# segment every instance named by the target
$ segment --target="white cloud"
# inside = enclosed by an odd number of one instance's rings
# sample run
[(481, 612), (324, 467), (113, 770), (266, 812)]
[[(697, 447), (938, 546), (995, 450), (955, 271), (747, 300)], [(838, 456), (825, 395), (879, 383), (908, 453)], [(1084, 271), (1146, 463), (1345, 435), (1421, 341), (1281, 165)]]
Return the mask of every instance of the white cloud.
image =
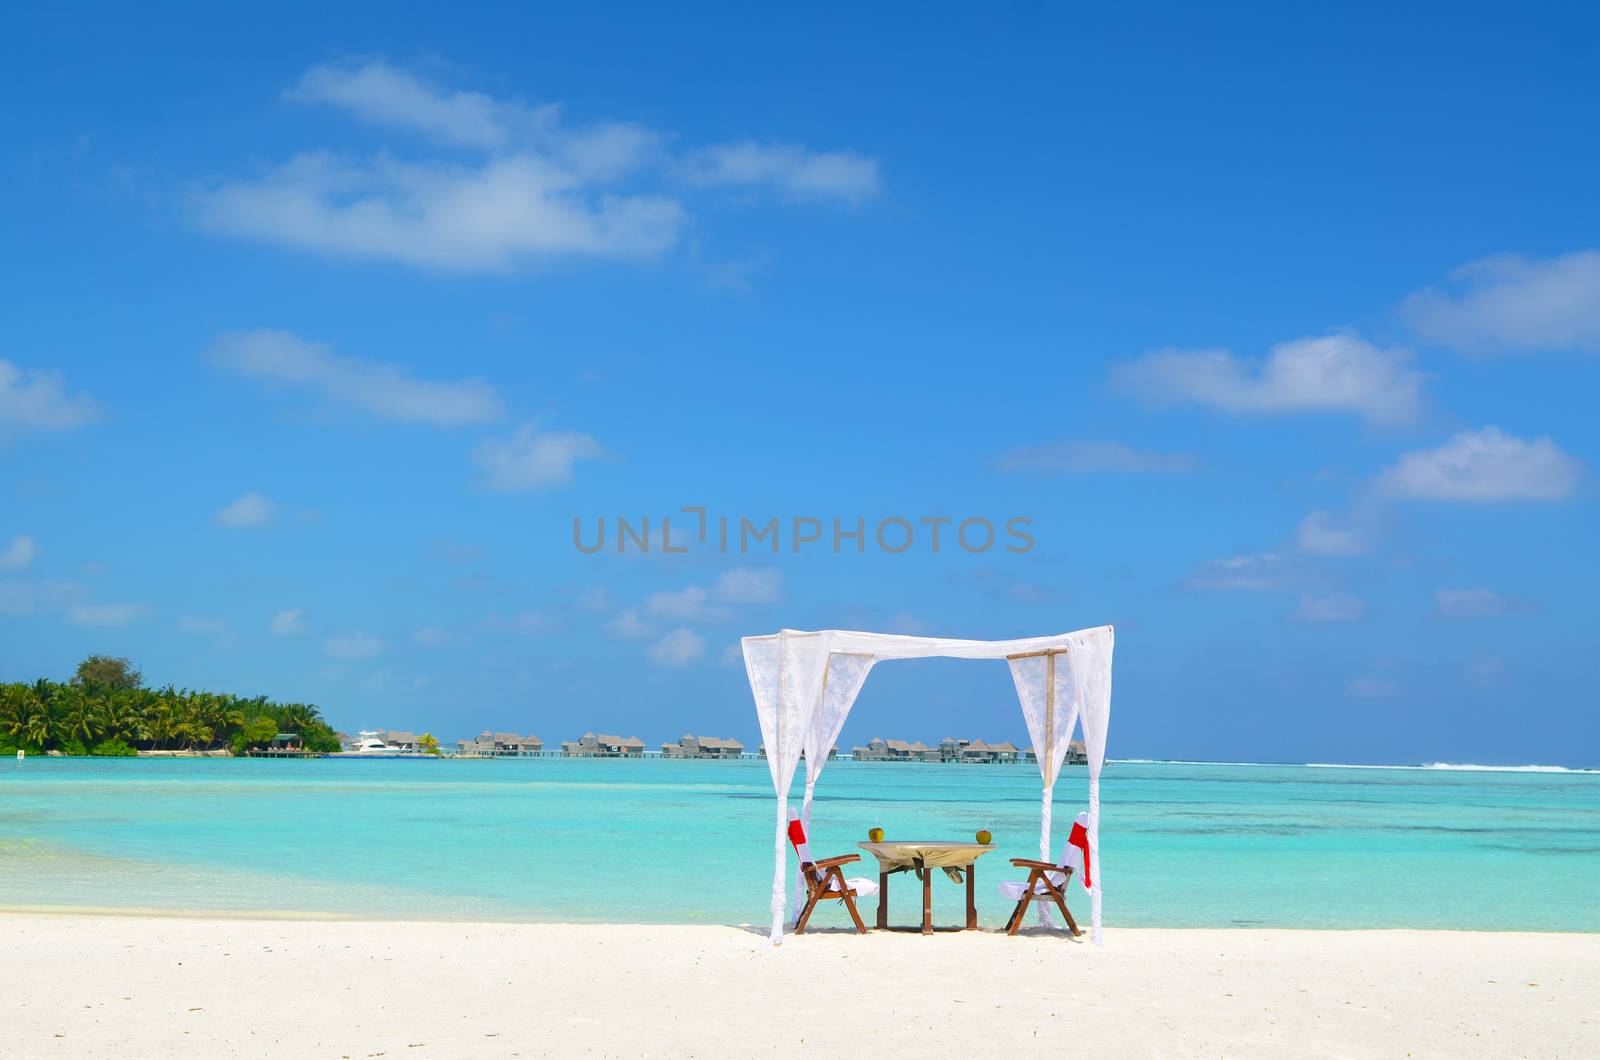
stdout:
[(1355, 621), (1361, 618), (1365, 611), (1364, 602), (1358, 597), (1349, 594), (1334, 593), (1322, 595), (1302, 594), (1298, 606), (1291, 616), (1294, 621), (1312, 623), (1326, 623)]
[(1163, 453), (1136, 449), (1117, 441), (1064, 441), (1033, 446), (1017, 447), (1002, 454), (997, 463), (1000, 470), (1015, 473), (1061, 474), (1128, 473), (1174, 474), (1192, 471), (1197, 465), (1196, 457), (1186, 453)]
[(269, 623), (269, 627), (272, 633), (277, 636), (288, 636), (299, 635), (305, 631), (305, 613), (303, 609), (294, 608), (281, 610), (274, 614)]
[(603, 455), (604, 449), (591, 435), (569, 431), (542, 432), (526, 424), (517, 429), (510, 437), (502, 440), (487, 439), (473, 453), (474, 460), (483, 472), (485, 485), (492, 490), (510, 492), (543, 489), (563, 484), (571, 480), (573, 465), (580, 460), (595, 459)]
[(1006, 599), (1025, 604), (1048, 604), (1059, 603), (1067, 597), (1065, 590), (1036, 582), (1018, 579), (1007, 579), (1001, 582), (1000, 592)]
[(189, 634), (203, 636), (214, 636), (219, 635), (227, 631), (228, 623), (226, 619), (210, 616), (200, 616), (186, 615), (179, 618), (176, 624), (177, 631)]
[(815, 152), (798, 145), (745, 140), (700, 149), (689, 154), (682, 169), (686, 178), (697, 185), (722, 187), (771, 188), (788, 197), (798, 199), (837, 199), (856, 203), (877, 195), (881, 184), (876, 160), (846, 151)]
[(1467, 666), (1465, 675), (1467, 680), (1474, 685), (1493, 685), (1498, 683), (1506, 676), (1507, 664), (1503, 657), (1492, 655), (1480, 655), (1472, 660)]
[(613, 636), (620, 639), (640, 639), (653, 635), (656, 627), (640, 618), (637, 609), (630, 608), (620, 612), (606, 623), (606, 629)]
[(1538, 610), (1537, 604), (1530, 600), (1503, 595), (1488, 589), (1442, 589), (1435, 592), (1437, 614), (1443, 617), (1461, 618), (1484, 617), (1522, 613), (1531, 613)]
[(735, 613), (729, 605), (768, 603), (781, 599), (782, 576), (778, 570), (741, 568), (724, 572), (710, 589), (693, 584), (679, 590), (651, 592), (640, 607), (621, 610), (604, 626), (611, 635), (620, 639), (639, 639), (654, 636), (660, 625), (675, 622), (724, 622)]
[(98, 405), (88, 396), (68, 394), (65, 383), (58, 373), (22, 369), (6, 359), (0, 358), (0, 433), (9, 430), (67, 430), (81, 426), (96, 419), (99, 414)]
[(1397, 682), (1383, 678), (1364, 677), (1352, 680), (1348, 686), (1348, 693), (1355, 698), (1374, 700), (1393, 697), (1402, 690)]
[(680, 627), (669, 632), (647, 649), (647, 653), (652, 660), (660, 665), (679, 667), (688, 665), (701, 657), (704, 651), (705, 643), (703, 638), (689, 629)]
[(388, 650), (388, 645), (384, 640), (376, 636), (369, 635), (359, 629), (350, 633), (331, 637), (326, 640), (324, 646), (327, 655), (336, 659), (359, 660), (372, 659)]
[(37, 556), (38, 549), (35, 541), (30, 535), (16, 535), (0, 551), (0, 571), (15, 571), (27, 568)]
[(1189, 576), (1184, 583), (1186, 588), (1203, 591), (1272, 591), (1284, 588), (1283, 563), (1278, 553), (1265, 552), (1223, 558), (1210, 561)]
[(772, 263), (772, 255), (764, 249), (746, 256), (722, 261), (703, 263), (701, 267), (707, 287), (713, 290), (752, 292), (754, 278), (768, 270)]
[(1600, 352), (1600, 251), (1588, 250), (1540, 260), (1513, 254), (1490, 257), (1459, 268), (1453, 274), (1454, 292), (1430, 288), (1413, 294), (1402, 306), (1402, 313), (1417, 333), (1433, 341), (1472, 353), (1559, 351)]
[(270, 522), (276, 510), (276, 505), (266, 497), (256, 492), (248, 492), (213, 515), (213, 524), (230, 528), (251, 528), (263, 526)]
[(85, 596), (85, 589), (77, 583), (17, 578), (0, 579), (0, 614), (21, 615), (33, 613), (38, 610), (52, 610), (64, 607)]
[(801, 146), (747, 142), (689, 151), (676, 160), (666, 148), (667, 137), (632, 122), (567, 123), (562, 108), (443, 87), (382, 61), (325, 64), (308, 70), (284, 95), (292, 102), (335, 107), (357, 121), (412, 133), (445, 149), (433, 157), (410, 161), (385, 154), (365, 158), (308, 150), (249, 178), (227, 180), (198, 192), (195, 205), (199, 221), (212, 230), (335, 256), (389, 260), (432, 269), (497, 271), (560, 258), (651, 259), (678, 246), (691, 221), (669, 186), (676, 180), (703, 186), (773, 188), (786, 198), (864, 200), (879, 189), (876, 161), (850, 152), (817, 152)]
[(604, 586), (594, 586), (583, 591), (576, 602), (579, 610), (594, 612), (607, 610), (609, 603), (608, 593)]
[(413, 131), (444, 145), (488, 152), (529, 151), (556, 160), (576, 173), (597, 179), (613, 179), (651, 160), (659, 150), (660, 136), (636, 124), (611, 122), (569, 128), (562, 120), (562, 108), (555, 104), (530, 105), (477, 92), (446, 89), (380, 60), (361, 63), (327, 64), (309, 69), (285, 94), (293, 102), (334, 106), (367, 123)]
[(285, 330), (260, 329), (221, 335), (206, 352), (212, 362), (257, 380), (305, 388), (329, 400), (345, 403), (384, 418), (443, 426), (483, 423), (499, 418), (505, 410), (492, 386), (476, 377), (455, 381), (417, 380), (395, 365), (338, 355), (326, 344), (309, 341)]
[(545, 158), (529, 155), (497, 157), (476, 165), (447, 161), (405, 162), (383, 156), (369, 161), (348, 160), (325, 152), (305, 152), (255, 179), (226, 182), (200, 195), (198, 205), (201, 223), (215, 231), (342, 257), (391, 260), (415, 266), (456, 271), (504, 271), (526, 262), (568, 257), (638, 260), (658, 256), (677, 243), (686, 219), (680, 204), (660, 195), (602, 193), (586, 188), (583, 178)]
[(82, 626), (109, 627), (126, 625), (143, 616), (148, 610), (147, 605), (135, 603), (79, 603), (72, 605), (68, 612), (68, 618), (73, 624)]
[(699, 586), (690, 586), (674, 592), (663, 591), (650, 594), (645, 601), (644, 610), (651, 618), (663, 618), (684, 621), (721, 621), (727, 619), (730, 614), (727, 609), (711, 605), (709, 591)]
[(542, 636), (556, 631), (560, 625), (551, 617), (538, 611), (526, 610), (507, 616), (491, 615), (485, 623), (485, 627), (493, 631), (513, 633), (526, 636)]
[(742, 644), (735, 642), (724, 647), (720, 656), (721, 665), (730, 666), (742, 665), (744, 658)]
[(480, 93), (442, 90), (386, 63), (378, 61), (361, 64), (328, 64), (310, 68), (285, 95), (296, 102), (333, 105), (375, 124), (416, 130), (446, 143), (477, 148), (502, 148), (511, 140), (513, 126), (539, 116)]
[(1558, 448), (1547, 436), (1525, 441), (1490, 425), (1480, 430), (1462, 432), (1438, 448), (1407, 453), (1377, 477), (1378, 488), (1391, 496), (1416, 499), (1487, 503), (1507, 501), (1554, 501), (1573, 494), (1585, 472), (1582, 462)]
[(1163, 350), (1113, 368), (1112, 383), (1153, 401), (1193, 403), (1233, 413), (1280, 414), (1302, 412), (1349, 412), (1376, 423), (1393, 424), (1414, 420), (1422, 408), (1422, 375), (1409, 367), (1409, 355), (1399, 350), (1383, 350), (1347, 333), (1284, 342), (1272, 347), (1267, 358), (1258, 364), (1241, 359), (1226, 350)]
[(419, 646), (432, 648), (446, 646), (461, 640), (460, 634), (441, 628), (429, 626), (417, 629), (412, 636), (413, 642)]
[(1298, 527), (1297, 544), (1301, 551), (1311, 555), (1338, 556), (1362, 555), (1370, 551), (1371, 543), (1368, 533), (1361, 528), (1338, 525), (1329, 512), (1318, 510), (1308, 514)]
[(776, 602), (780, 599), (783, 580), (781, 572), (775, 569), (755, 569), (739, 568), (723, 573), (713, 585), (712, 596), (719, 601), (731, 604), (759, 604)]

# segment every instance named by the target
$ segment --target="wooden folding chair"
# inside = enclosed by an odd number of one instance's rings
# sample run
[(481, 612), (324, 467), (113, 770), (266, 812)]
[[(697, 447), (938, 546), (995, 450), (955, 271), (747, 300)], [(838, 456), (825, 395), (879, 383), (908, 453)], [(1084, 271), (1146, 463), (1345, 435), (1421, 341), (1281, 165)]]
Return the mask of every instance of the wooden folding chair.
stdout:
[[(1030, 903), (1034, 901), (1054, 901), (1065, 919), (1073, 936), (1082, 934), (1067, 907), (1064, 891), (1073, 873), (1073, 868), (1064, 864), (1059, 865), (1031, 859), (1013, 858), (1010, 863), (1015, 867), (1030, 869), (1028, 878), (1018, 891), (1016, 884), (1002, 885), (1003, 892), (1009, 897), (1015, 894), (1017, 903), (1006, 926), (1007, 935), (1015, 935), (1022, 923)], [(1051, 878), (1059, 877), (1059, 884)]]
[(860, 854), (849, 854), (812, 863), (802, 863), (801, 868), (807, 887), (807, 901), (796, 924), (795, 934), (802, 934), (818, 902), (824, 900), (838, 900), (843, 902), (860, 934), (867, 934), (867, 929), (857, 910), (855, 897), (865, 897), (850, 886), (857, 881), (845, 881), (840, 866), (861, 860)]
[(824, 900), (837, 900), (843, 902), (860, 934), (867, 934), (867, 929), (856, 908), (855, 898), (875, 895), (878, 891), (877, 882), (862, 878), (845, 879), (842, 874), (842, 865), (862, 860), (860, 854), (851, 854), (818, 860), (812, 860), (802, 825), (796, 812), (791, 808), (788, 835), (800, 861), (800, 871), (807, 888), (807, 900), (796, 923), (795, 934), (802, 934), (817, 904)]

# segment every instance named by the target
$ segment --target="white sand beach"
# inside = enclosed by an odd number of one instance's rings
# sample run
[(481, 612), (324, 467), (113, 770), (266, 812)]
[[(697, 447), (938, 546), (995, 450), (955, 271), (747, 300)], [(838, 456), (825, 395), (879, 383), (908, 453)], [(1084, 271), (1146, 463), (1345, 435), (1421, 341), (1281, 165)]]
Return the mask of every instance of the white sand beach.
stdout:
[(1104, 951), (1057, 936), (821, 932), (791, 939), (774, 951), (756, 930), (712, 927), (182, 918), (154, 916), (10, 913), (0, 915), (5, 941), (0, 973), (0, 1054), (9, 1057), (188, 1056), (460, 1057), (972, 1054), (1140, 1056), (1592, 1056), (1600, 1053), (1600, 935), (1396, 931), (1108, 930)]

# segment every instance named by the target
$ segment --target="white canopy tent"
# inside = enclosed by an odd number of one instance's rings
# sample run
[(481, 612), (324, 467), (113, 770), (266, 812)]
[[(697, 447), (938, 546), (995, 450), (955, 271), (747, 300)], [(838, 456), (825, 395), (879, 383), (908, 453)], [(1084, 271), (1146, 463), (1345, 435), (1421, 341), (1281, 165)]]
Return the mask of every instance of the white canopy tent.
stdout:
[(1099, 778), (1104, 759), (1110, 706), (1113, 629), (1105, 626), (1052, 636), (1002, 641), (975, 641), (834, 630), (814, 632), (784, 630), (776, 634), (742, 638), (743, 653), (777, 797), (774, 877), (771, 895), (771, 942), (781, 942), (786, 906), (788, 792), (801, 756), (808, 763), (802, 817), (807, 824), (816, 781), (872, 666), (880, 660), (937, 657), (1008, 660), (1043, 779), (1040, 840), (1040, 859), (1052, 861), (1051, 820), (1053, 785), (1065, 758), (1074, 726), (1081, 722), (1089, 773), (1089, 844), (1092, 866), (1091, 939), (1102, 944), (1101, 903), (1102, 868), (1098, 848)]

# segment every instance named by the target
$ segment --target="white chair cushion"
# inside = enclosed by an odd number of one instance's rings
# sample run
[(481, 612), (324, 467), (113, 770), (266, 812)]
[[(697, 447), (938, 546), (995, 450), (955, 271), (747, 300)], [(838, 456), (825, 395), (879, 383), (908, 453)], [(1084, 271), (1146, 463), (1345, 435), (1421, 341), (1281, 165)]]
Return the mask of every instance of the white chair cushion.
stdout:
[[(999, 883), (999, 891), (1007, 900), (1018, 901), (1023, 897), (1026, 887), (1026, 881)], [(1034, 894), (1049, 894), (1043, 883), (1035, 885)], [(1052, 874), (1051, 881), (1059, 889), (1064, 881), (1057, 874)]]
[[(866, 878), (849, 878), (844, 881), (852, 893), (858, 897), (868, 897), (878, 894), (879, 887), (877, 882)], [(838, 883), (836, 879), (830, 882), (828, 893), (838, 894)]]

